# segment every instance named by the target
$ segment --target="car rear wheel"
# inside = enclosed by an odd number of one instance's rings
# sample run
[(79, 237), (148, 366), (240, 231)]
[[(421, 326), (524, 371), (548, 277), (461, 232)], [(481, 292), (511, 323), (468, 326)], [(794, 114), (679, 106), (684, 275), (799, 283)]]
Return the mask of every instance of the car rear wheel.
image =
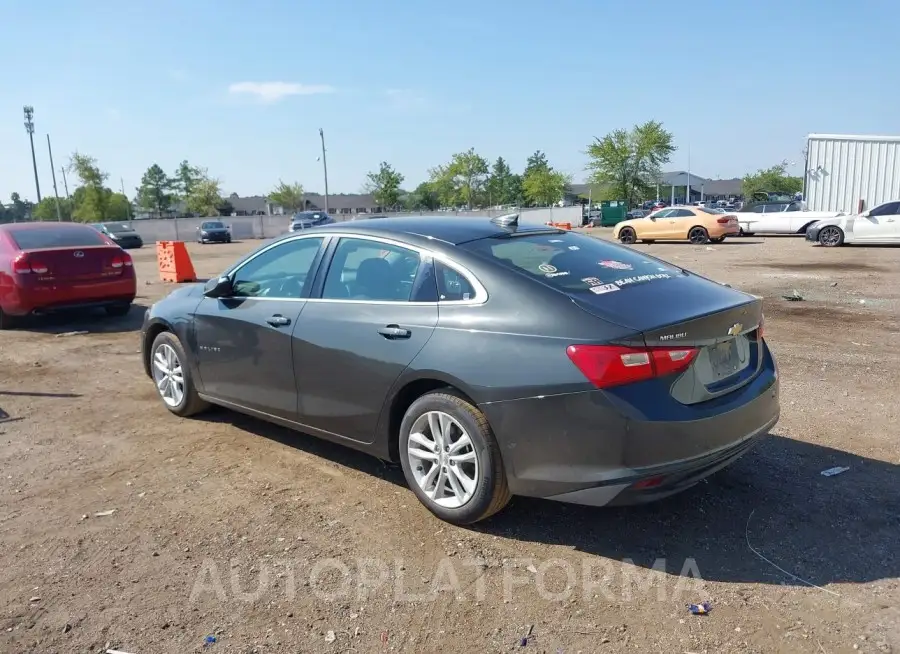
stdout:
[(631, 244), (635, 243), (637, 239), (636, 234), (634, 229), (630, 227), (625, 227), (620, 230), (619, 235), (619, 239), (621, 243), (626, 244)]
[(5, 330), (14, 328), (19, 323), (19, 319), (6, 313), (0, 307), (0, 330)]
[(820, 244), (825, 247), (836, 247), (842, 245), (844, 241), (844, 233), (838, 226), (825, 226), (819, 233), (818, 239)]
[(150, 359), (151, 373), (159, 394), (168, 410), (178, 416), (187, 417), (198, 413), (208, 408), (209, 404), (200, 398), (195, 387), (183, 348), (177, 337), (170, 332), (162, 332), (156, 337), (151, 348)]
[(689, 231), (688, 240), (693, 244), (699, 245), (707, 243), (709, 240), (709, 236), (707, 230), (702, 227), (696, 226)]
[(122, 303), (105, 307), (105, 310), (108, 315), (112, 317), (120, 317), (124, 316), (128, 314), (131, 308), (131, 303)]
[(483, 413), (467, 401), (449, 392), (438, 391), (423, 395), (409, 407), (401, 424), (399, 439), (401, 465), (408, 484), (421, 502), (436, 516), (452, 524), (467, 525), (485, 519), (504, 508), (511, 498), (497, 443)]

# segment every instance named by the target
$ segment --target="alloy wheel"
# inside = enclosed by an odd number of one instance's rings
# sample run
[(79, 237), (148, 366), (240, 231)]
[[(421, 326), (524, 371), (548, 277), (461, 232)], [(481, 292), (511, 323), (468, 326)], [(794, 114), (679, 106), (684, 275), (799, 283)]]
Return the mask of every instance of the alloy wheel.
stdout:
[(160, 395), (164, 402), (171, 407), (177, 407), (183, 402), (185, 390), (185, 383), (182, 366), (177, 353), (173, 347), (166, 343), (161, 343), (156, 349), (153, 355), (153, 377)]
[(463, 506), (472, 498), (478, 486), (479, 474), (479, 464), (472, 440), (460, 423), (450, 415), (441, 411), (429, 411), (418, 417), (412, 426), (408, 440), (407, 454), (409, 464), (416, 482), (428, 498), (436, 504), (446, 508), (455, 509)]
[(708, 241), (708, 236), (706, 232), (703, 228), (697, 227), (691, 230), (689, 237), (690, 242), (694, 244), (702, 244)]
[(840, 242), (840, 231), (837, 227), (825, 227), (820, 233), (819, 239), (821, 244), (828, 247), (832, 247), (837, 246)]
[(622, 243), (627, 244), (633, 244), (636, 240), (636, 235), (634, 231), (630, 228), (623, 228), (620, 233), (619, 238)]

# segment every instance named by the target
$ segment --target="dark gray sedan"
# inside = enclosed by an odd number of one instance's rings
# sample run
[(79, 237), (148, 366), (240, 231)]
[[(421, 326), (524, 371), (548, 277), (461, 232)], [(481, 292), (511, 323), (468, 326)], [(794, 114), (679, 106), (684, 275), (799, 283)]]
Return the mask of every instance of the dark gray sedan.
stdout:
[(685, 489), (740, 457), (777, 422), (779, 411), (777, 367), (764, 339), (761, 300), (629, 248), (581, 234), (540, 226), (518, 226), (516, 218), (410, 217), (335, 224), (287, 235), (264, 245), (209, 282), (180, 288), (148, 309), (142, 329), (143, 364), (168, 410), (187, 417), (214, 403), (400, 463), (412, 491), (438, 517), (457, 524), (474, 523), (502, 509), (514, 494), (592, 505), (629, 504), (650, 501)]
[(232, 243), (232, 237), (231, 230), (222, 221), (204, 221), (197, 229), (197, 240), (199, 244), (212, 243)]

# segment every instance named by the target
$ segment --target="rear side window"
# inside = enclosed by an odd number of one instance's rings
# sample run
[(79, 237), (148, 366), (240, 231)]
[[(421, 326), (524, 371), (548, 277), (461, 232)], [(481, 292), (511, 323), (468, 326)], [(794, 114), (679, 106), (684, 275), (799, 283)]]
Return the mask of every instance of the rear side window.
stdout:
[(21, 228), (10, 231), (10, 235), (20, 250), (26, 250), (71, 247), (87, 247), (109, 244), (102, 235), (94, 229), (86, 226), (60, 226), (52, 228)]
[(476, 293), (468, 279), (457, 271), (441, 262), (437, 260), (435, 267), (439, 297), (439, 301), (443, 302), (460, 301), (466, 301), (475, 298)]
[(568, 293), (602, 294), (628, 288), (636, 284), (659, 283), (680, 276), (680, 268), (646, 257), (641, 254), (592, 237), (576, 234), (566, 233), (481, 239), (461, 245), (466, 250), (473, 251), (502, 265)]

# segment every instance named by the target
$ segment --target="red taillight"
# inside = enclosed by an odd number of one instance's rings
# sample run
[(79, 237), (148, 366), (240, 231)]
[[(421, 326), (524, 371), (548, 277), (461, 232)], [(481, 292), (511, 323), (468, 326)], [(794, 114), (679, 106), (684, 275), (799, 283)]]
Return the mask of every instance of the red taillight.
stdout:
[(724, 217), (722, 218), (717, 219), (717, 223), (720, 224), (728, 224), (731, 220), (730, 218)]
[(697, 353), (696, 348), (636, 348), (617, 346), (574, 345), (567, 347), (567, 355), (580, 371), (598, 388), (606, 388), (673, 374), (683, 371), (690, 365)]
[(26, 254), (22, 253), (13, 262), (12, 268), (14, 273), (23, 274), (30, 274), (32, 273), (42, 275), (48, 273), (49, 269), (47, 265), (35, 259), (31, 258)]
[(114, 269), (120, 269), (124, 267), (131, 267), (133, 264), (131, 257), (127, 253), (122, 253), (114, 256), (110, 263), (110, 267)]

